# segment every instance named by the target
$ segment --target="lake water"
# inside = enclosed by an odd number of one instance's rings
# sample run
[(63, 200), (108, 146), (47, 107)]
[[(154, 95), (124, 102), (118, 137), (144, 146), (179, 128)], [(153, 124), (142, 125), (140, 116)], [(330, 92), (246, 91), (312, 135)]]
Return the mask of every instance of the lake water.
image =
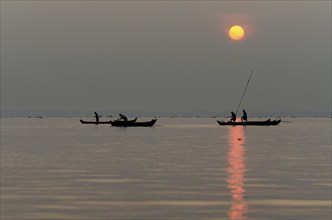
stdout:
[(82, 125), (77, 118), (42, 118), (1, 118), (1, 220), (14, 219), (117, 219), (125, 220), (154, 219), (199, 219), (210, 220), (233, 219), (331, 219), (331, 118), (286, 119), (279, 126), (263, 127), (235, 127), (219, 126), (214, 118), (160, 118), (153, 128), (119, 128), (106, 125)]

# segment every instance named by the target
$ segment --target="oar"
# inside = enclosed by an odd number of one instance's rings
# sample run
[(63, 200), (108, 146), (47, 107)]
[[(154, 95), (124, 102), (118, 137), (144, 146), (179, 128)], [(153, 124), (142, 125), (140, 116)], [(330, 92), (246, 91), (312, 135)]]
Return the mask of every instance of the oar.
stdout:
[(95, 116), (90, 120), (91, 122), (95, 117)]

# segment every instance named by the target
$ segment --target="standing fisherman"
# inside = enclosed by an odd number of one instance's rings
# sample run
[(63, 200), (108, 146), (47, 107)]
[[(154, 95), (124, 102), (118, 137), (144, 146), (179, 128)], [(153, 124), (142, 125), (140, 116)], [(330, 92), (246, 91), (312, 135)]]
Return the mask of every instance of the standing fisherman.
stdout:
[(241, 118), (242, 123), (243, 122), (247, 122), (247, 114), (245, 110), (243, 108), (243, 116)]
[(99, 115), (95, 112), (94, 112), (96, 120), (96, 123), (99, 123)]

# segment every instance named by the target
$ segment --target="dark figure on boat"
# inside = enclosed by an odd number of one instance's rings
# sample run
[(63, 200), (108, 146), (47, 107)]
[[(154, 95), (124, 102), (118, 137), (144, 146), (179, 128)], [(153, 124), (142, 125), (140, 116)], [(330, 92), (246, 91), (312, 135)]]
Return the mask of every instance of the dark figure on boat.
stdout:
[(243, 122), (247, 122), (247, 113), (243, 108), (243, 116), (241, 118), (242, 123)]
[(96, 123), (99, 123), (99, 115), (95, 112), (94, 112), (96, 120)]
[(231, 115), (230, 122), (236, 122), (236, 114), (233, 112), (231, 112)]
[(128, 118), (124, 115), (120, 113), (119, 116), (120, 116), (120, 120), (124, 120), (122, 121), (126, 122), (128, 121)]

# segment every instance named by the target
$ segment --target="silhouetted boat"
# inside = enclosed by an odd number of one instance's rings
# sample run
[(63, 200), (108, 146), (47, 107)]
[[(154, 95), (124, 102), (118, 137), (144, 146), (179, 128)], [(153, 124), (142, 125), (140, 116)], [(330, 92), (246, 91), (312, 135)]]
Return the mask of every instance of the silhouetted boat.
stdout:
[[(95, 125), (102, 124), (111, 124), (111, 121), (98, 121), (100, 122), (92, 121), (85, 121), (80, 119), (80, 122), (83, 124), (97, 124)], [(129, 120), (128, 123), (136, 122), (137, 118), (136, 118), (132, 120)]]
[(277, 120), (273, 120), (270, 119), (263, 121), (257, 121), (239, 122), (226, 122), (217, 120), (218, 124), (222, 126), (228, 125), (233, 126), (265, 126), (278, 125), (281, 121), (281, 119)]
[(152, 119), (151, 121), (143, 122), (138, 122), (134, 121), (136, 122), (128, 121), (127, 122), (120, 120), (111, 121), (109, 122), (113, 125), (111, 126), (124, 127), (149, 127), (154, 125), (157, 120), (158, 119)]

